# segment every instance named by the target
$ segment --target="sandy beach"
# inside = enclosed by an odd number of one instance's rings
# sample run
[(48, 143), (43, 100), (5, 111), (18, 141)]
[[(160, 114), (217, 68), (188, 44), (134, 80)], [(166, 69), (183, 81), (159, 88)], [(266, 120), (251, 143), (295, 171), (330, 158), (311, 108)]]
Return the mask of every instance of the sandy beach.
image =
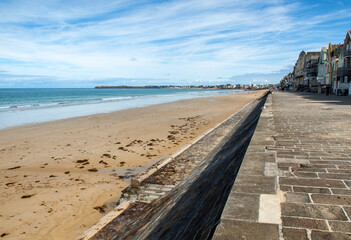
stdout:
[(206, 130), (235, 112), (251, 101), (261, 96), (266, 91), (256, 91), (248, 94), (221, 96), (193, 99), (125, 110), (112, 113), (89, 116), (19, 127), (0, 131), (0, 184), (1, 188), (0, 201), (0, 235), (5, 239), (74, 239), (85, 230), (95, 223), (114, 206), (114, 202), (118, 201), (122, 190), (128, 186), (122, 175), (109, 171), (113, 169), (124, 169), (142, 167), (160, 157), (172, 152)]

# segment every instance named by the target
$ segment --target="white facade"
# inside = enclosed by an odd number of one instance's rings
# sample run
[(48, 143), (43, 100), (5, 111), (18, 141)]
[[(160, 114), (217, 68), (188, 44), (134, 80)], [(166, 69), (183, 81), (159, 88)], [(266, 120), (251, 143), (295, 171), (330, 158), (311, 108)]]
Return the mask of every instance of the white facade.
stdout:
[(319, 58), (318, 69), (318, 73), (317, 80), (320, 85), (325, 85), (325, 61), (327, 58), (327, 51), (326, 47), (323, 47), (321, 50), (321, 52)]

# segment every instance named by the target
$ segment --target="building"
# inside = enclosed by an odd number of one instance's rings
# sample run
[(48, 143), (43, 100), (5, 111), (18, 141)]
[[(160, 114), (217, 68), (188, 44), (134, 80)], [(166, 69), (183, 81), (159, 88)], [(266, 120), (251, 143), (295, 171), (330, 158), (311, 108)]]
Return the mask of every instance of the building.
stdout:
[(341, 44), (336, 44), (332, 45), (330, 42), (329, 45), (327, 52), (327, 56), (326, 59), (324, 63), (325, 67), (325, 84), (332, 87), (332, 90), (333, 94), (337, 94), (337, 77), (338, 63), (340, 55), (342, 51), (343, 45)]
[(282, 89), (291, 90), (295, 90), (295, 82), (293, 73), (290, 73), (285, 76), (284, 76), (280, 82), (280, 86)]
[(309, 52), (301, 51), (294, 67), (293, 72), (283, 77), (280, 82), (280, 88), (299, 91), (308, 91), (322, 93), (331, 93), (339, 95), (347, 95), (351, 96), (351, 30), (348, 30), (343, 44), (329, 44), (328, 48), (322, 47), (320, 52)]
[(304, 81), (303, 79), (304, 88), (309, 91), (316, 92), (318, 91), (318, 87), (319, 87), (317, 79), (318, 71), (318, 59), (320, 55), (320, 52), (307, 52), (307, 54), (303, 56), (304, 66), (304, 72), (303, 70), (304, 76)]
[(336, 90), (336, 94), (341, 95), (351, 95), (351, 85), (350, 87), (351, 76), (351, 30), (348, 30), (348, 31), (345, 38), (343, 46), (341, 48), (338, 64), (336, 84), (335, 83)]
[(325, 61), (327, 57), (327, 51), (326, 47), (322, 47), (319, 58), (318, 59), (318, 69), (317, 80), (317, 84), (319, 85), (318, 89), (318, 93), (325, 93), (326, 87), (325, 80), (324, 82), (325, 68)]
[(288, 89), (292, 90), (295, 89), (295, 85), (296, 85), (293, 73), (290, 73), (287, 75)]
[(306, 54), (306, 52), (305, 51), (301, 51), (299, 55), (299, 57), (295, 65), (294, 70), (294, 77), (296, 84), (296, 89), (299, 90), (304, 88), (304, 57)]

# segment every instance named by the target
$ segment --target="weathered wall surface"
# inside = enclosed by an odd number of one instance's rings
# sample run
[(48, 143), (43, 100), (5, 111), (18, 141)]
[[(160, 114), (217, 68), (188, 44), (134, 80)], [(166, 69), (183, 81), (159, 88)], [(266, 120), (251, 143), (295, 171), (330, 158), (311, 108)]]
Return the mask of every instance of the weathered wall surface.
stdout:
[(233, 116), (194, 145), (182, 153), (169, 163), (142, 181), (139, 185), (129, 189), (125, 194), (126, 199), (135, 201), (120, 216), (113, 220), (91, 239), (210, 239), (217, 225), (245, 153), (254, 132), (267, 96), (255, 101)]

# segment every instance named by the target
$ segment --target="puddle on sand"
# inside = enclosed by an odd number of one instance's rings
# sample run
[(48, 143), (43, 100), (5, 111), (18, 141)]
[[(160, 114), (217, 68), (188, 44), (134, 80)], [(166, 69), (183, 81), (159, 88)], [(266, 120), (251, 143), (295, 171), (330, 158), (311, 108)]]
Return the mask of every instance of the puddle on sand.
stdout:
[(130, 184), (131, 180), (131, 178), (135, 176), (145, 170), (145, 168), (143, 165), (142, 167), (128, 168), (109, 169), (100, 169), (99, 172), (103, 173), (112, 174), (116, 174), (127, 183)]
[(131, 182), (131, 178), (141, 173), (149, 168), (156, 163), (160, 161), (169, 157), (169, 155), (167, 155), (160, 158), (158, 158), (151, 162), (143, 166), (131, 168), (118, 168), (114, 169), (112, 168), (100, 169), (99, 172), (109, 174), (117, 174), (122, 180), (128, 184), (132, 183)]
[[(122, 168), (114, 169), (110, 168), (104, 169), (100, 169), (99, 172), (109, 174), (115, 174), (126, 183), (129, 185), (131, 184), (131, 178), (144, 171), (152, 165), (155, 161), (150, 165), (150, 164), (144, 166), (131, 168)], [(117, 206), (118, 206), (120, 198), (119, 197), (117, 198), (111, 199), (103, 204), (103, 212), (101, 213), (105, 214), (111, 211)], [(159, 160), (161, 159), (156, 159)]]
[[(98, 170), (98, 172), (108, 174), (115, 174), (126, 183), (129, 185), (131, 184), (131, 179), (135, 176), (143, 172), (148, 169), (153, 165), (160, 161), (169, 157), (169, 154), (159, 158), (158, 158), (151, 162), (143, 166), (131, 168), (119, 168), (115, 169), (111, 168), (107, 168)], [(120, 198), (118, 197), (119, 198), (114, 198), (107, 201), (101, 206), (97, 206), (97, 210), (98, 210), (104, 215), (115, 209), (116, 206), (118, 206)]]

